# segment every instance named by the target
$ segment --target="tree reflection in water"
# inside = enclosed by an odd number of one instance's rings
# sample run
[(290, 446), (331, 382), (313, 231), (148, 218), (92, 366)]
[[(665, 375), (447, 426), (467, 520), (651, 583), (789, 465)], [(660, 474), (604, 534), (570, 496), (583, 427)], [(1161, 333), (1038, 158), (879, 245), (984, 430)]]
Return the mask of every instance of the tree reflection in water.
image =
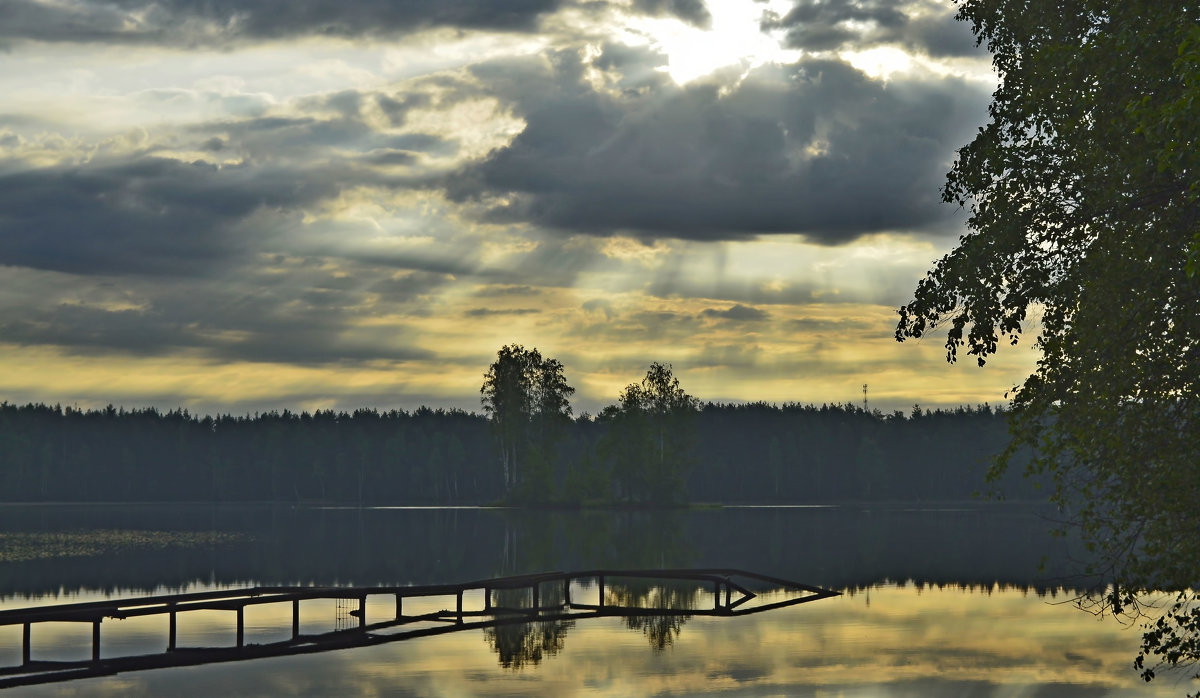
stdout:
[[(623, 623), (627, 629), (644, 632), (653, 651), (663, 651), (674, 643), (691, 616), (679, 612), (695, 609), (697, 597), (703, 590), (694, 583), (679, 581), (658, 581), (630, 578), (618, 580), (607, 580), (604, 589), (604, 605), (623, 617)], [(539, 664), (544, 657), (556, 655), (564, 648), (567, 631), (574, 627), (576, 621), (549, 618), (545, 620), (509, 623), (483, 629), (484, 638), (498, 656), (501, 667), (516, 671)], [(539, 608), (534, 610), (532, 592), (528, 589), (498, 589), (493, 591), (493, 601), (498, 608), (529, 609), (535, 614), (556, 612), (567, 603), (562, 585), (544, 583), (539, 590)], [(496, 617), (517, 619), (528, 615), (520, 612), (499, 612)], [(672, 611), (664, 614), (627, 612), (639, 609)]]
[[(606, 604), (630, 608), (663, 609), (677, 611), (694, 609), (698, 590), (695, 584), (680, 582), (653, 582), (646, 580), (632, 579), (618, 584), (610, 583), (606, 590)], [(625, 617), (624, 622), (627, 628), (644, 632), (652, 649), (661, 651), (673, 644), (680, 634), (682, 628), (692, 616), (673, 613), (660, 615), (630, 615)]]
[[(497, 652), (502, 667), (516, 671), (528, 666), (536, 666), (544, 656), (553, 656), (563, 649), (567, 631), (576, 625), (574, 620), (545, 620), (525, 623), (504, 624), (483, 629), (484, 636), (493, 651)], [(492, 591), (494, 604), (503, 608), (533, 608), (532, 592), (528, 589), (498, 589)], [(544, 584), (539, 590), (539, 606), (558, 608), (566, 602), (561, 584)], [(498, 613), (497, 617), (519, 617), (526, 614), (508, 613)]]

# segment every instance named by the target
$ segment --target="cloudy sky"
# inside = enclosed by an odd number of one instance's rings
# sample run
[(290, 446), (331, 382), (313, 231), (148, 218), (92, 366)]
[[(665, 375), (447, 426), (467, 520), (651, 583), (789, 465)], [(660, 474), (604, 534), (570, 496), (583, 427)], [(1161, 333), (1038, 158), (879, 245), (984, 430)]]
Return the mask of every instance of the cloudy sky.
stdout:
[(1034, 366), (1029, 350), (1005, 351), (981, 370), (971, 361), (948, 367), (939, 337), (899, 344), (892, 339), (896, 313), (926, 269), (964, 233), (965, 212), (940, 202), (939, 188), (956, 150), (981, 126), (996, 78), (948, 0), (268, 0), (0, 0), (0, 400), (183, 407), (202, 412), (435, 405), (477, 409), (481, 376), (501, 345), (515, 341), (561, 359), (577, 392), (575, 410), (595, 412), (655, 361), (671, 362), (687, 390), (705, 400), (860, 403), (867, 382), (873, 408), (995, 403)]

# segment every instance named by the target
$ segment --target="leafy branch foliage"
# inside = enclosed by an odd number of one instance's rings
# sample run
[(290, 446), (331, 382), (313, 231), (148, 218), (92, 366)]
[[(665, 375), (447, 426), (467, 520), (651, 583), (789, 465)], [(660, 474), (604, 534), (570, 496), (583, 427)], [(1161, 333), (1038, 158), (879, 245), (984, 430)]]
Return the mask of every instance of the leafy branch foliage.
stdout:
[(1002, 472), (1018, 449), (1031, 447), (1035, 454), (1027, 469), (1054, 482), (1054, 500), (1071, 514), (1102, 563), (1094, 568), (1115, 582), (1102, 602), (1113, 612), (1136, 610), (1139, 592), (1155, 589), (1176, 590), (1179, 600), (1147, 629), (1138, 663), (1148, 681), (1155, 673), (1144, 661), (1152, 654), (1169, 666), (1200, 660), (1195, 588), (1200, 587), (1200, 361), (1200, 278), (1196, 278), (1200, 241), (1200, 5), (1162, 0), (1069, 0), (1052, 4), (1017, 0), (960, 0), (959, 14), (991, 52), (1000, 81), (990, 108), (990, 121), (958, 155), (943, 192), (944, 199), (969, 209), (969, 231), (918, 285), (913, 301), (901, 308), (896, 338), (921, 337), (939, 325), (947, 326), (947, 360), (954, 361), (962, 350), (981, 364), (1004, 342), (1015, 343), (1037, 313), (1038, 368), (1013, 394), (1012, 444), (995, 471)]

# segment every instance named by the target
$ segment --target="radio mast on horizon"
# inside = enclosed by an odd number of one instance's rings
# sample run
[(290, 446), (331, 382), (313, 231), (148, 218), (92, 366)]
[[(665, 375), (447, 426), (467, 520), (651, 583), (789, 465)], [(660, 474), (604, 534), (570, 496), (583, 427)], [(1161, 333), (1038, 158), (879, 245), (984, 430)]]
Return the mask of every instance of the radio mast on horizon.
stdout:
[(868, 384), (864, 383), (862, 387), (863, 391), (863, 408), (865, 412), (869, 412), (868, 405), (868, 395), (867, 397), (868, 389)]

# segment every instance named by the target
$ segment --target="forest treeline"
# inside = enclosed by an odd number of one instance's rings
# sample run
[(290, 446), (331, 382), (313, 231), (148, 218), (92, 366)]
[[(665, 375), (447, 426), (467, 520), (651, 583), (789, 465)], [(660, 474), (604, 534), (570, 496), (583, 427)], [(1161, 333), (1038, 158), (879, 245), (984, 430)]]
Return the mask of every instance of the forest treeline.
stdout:
[[(488, 416), (453, 409), (274, 412), (243, 416), (197, 416), (182, 410), (104, 408), (96, 409), (2, 403), (0, 407), (0, 501), (330, 501), (370, 504), (487, 504), (512, 498)], [(884, 414), (850, 405), (697, 404), (689, 426), (690, 437), (678, 471), (682, 489), (674, 502), (815, 503), (852, 500), (962, 500), (984, 488), (990, 458), (1007, 444), (1006, 414), (989, 406)], [(622, 429), (620, 418), (608, 416), (567, 419), (542, 470), (538, 492), (524, 494), (525, 503), (587, 504), (613, 500), (614, 430)], [(1043, 496), (1014, 469), (996, 486), (1012, 499), (1034, 499)]]

